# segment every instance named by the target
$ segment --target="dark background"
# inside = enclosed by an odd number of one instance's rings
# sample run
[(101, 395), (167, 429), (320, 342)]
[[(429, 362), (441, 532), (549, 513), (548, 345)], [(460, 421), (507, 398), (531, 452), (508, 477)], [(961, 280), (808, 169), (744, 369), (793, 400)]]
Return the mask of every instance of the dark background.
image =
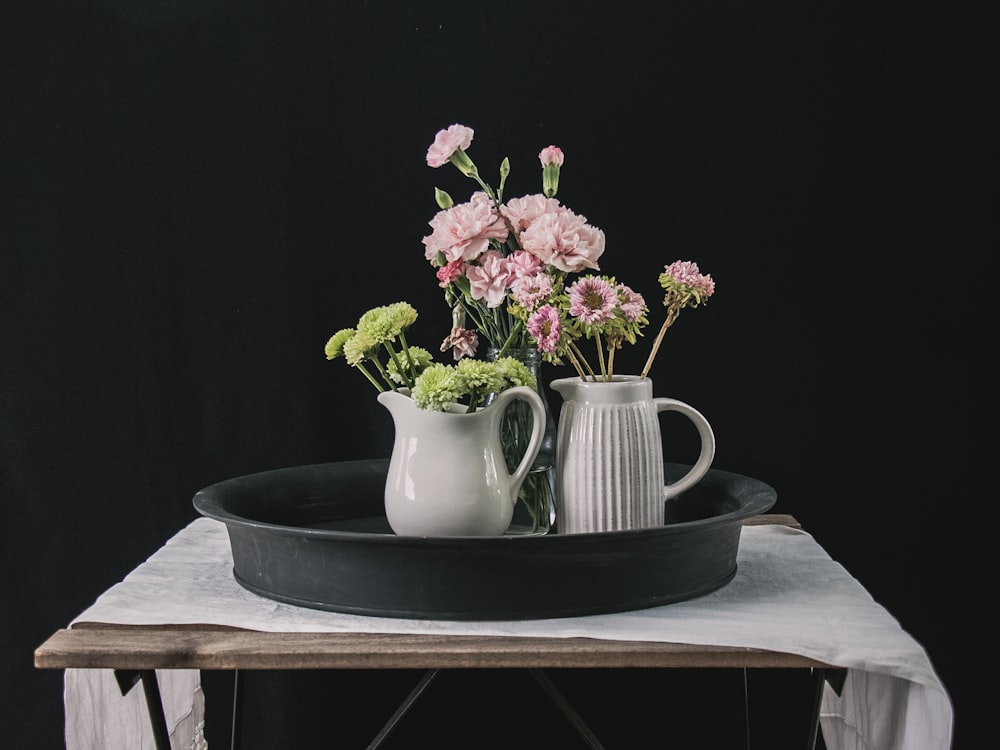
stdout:
[[(477, 131), (470, 153), (490, 181), (503, 155), (512, 159), (508, 196), (539, 191), (538, 149), (556, 143), (567, 153), (559, 198), (607, 232), (603, 269), (657, 301), (656, 274), (673, 259), (695, 260), (718, 284), (709, 306), (681, 314), (652, 371), (656, 391), (695, 404), (713, 423), (718, 443), (715, 467), (760, 478), (778, 489), (776, 512), (792, 513), (925, 647), (955, 705), (955, 748), (977, 748), (992, 731), (996, 661), (985, 641), (993, 566), (986, 553), (995, 533), (993, 309), (997, 148), (997, 11), (994, 3), (871, 2), (474, 3), (109, 1), (6, 3), (0, 11), (0, 322), (0, 497), (7, 517), (0, 526), (3, 665), (0, 704), (18, 710), (0, 723), (0, 747), (59, 747), (62, 742), (61, 673), (32, 669), (32, 651), (196, 516), (190, 500), (200, 487), (234, 476), (283, 466), (388, 455), (392, 424), (359, 374), (321, 354), (326, 338), (370, 307), (406, 299), (422, 314), (410, 338), (433, 350), (448, 331), (449, 317), (422, 247), (437, 185), (464, 201), (474, 186), (450, 167), (431, 171), (423, 159), (436, 131), (458, 121)], [(250, 675), (246, 735), (265, 746), (327, 747), (353, 717), (363, 747), (392, 709), (373, 702), (409, 688), (413, 675), (327, 676), (300, 674)], [(605, 741), (610, 749), (625, 726), (692, 739), (689, 747), (730, 746), (713, 711), (738, 703), (742, 688), (725, 675), (655, 676), (563, 675), (582, 705), (625, 699)], [(463, 706), (468, 696), (493, 696), (507, 725), (539, 709), (505, 702), (525, 691), (485, 684), (448, 691), (442, 681), (443, 713), (455, 733), (498, 721)], [(781, 722), (809, 688), (790, 675), (760, 675), (759, 710)], [(228, 732), (225, 683), (208, 675), (209, 730)], [(373, 725), (348, 704), (366, 686)], [(646, 349), (620, 357), (619, 371), (638, 370)], [(801, 746), (799, 727), (770, 747)], [(321, 732), (307, 707), (338, 726)]]

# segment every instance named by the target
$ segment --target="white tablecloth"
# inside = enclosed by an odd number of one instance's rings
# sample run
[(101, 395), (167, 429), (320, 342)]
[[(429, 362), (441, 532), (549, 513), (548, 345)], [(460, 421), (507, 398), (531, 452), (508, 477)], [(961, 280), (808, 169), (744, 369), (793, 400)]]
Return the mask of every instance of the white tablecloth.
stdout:
[[(343, 632), (574, 637), (750, 647), (797, 654), (849, 669), (840, 697), (827, 685), (822, 701), (821, 730), (829, 750), (949, 750), (954, 709), (925, 651), (869, 593), (806, 532), (781, 526), (750, 526), (742, 528), (736, 577), (717, 591), (693, 600), (647, 609), (613, 614), (544, 620), (479, 622), (414, 620), (350, 615), (298, 607), (261, 597), (238, 586), (232, 575), (232, 556), (224, 523), (200, 517), (167, 542), (163, 547), (73, 621), (144, 625), (213, 624), (276, 632)], [(153, 749), (141, 695), (123, 702), (109, 670), (67, 670), (65, 686), (67, 750)], [(197, 748), (202, 744), (203, 706), (197, 671), (176, 670), (158, 673), (174, 750)]]

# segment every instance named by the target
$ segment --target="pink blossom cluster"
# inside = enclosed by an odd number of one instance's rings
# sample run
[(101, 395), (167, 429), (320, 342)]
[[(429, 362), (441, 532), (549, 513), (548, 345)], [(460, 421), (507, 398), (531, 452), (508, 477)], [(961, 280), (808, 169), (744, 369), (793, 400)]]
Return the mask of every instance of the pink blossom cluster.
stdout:
[(645, 323), (646, 303), (642, 296), (624, 284), (615, 283), (613, 279), (591, 275), (577, 280), (567, 288), (563, 307), (547, 303), (530, 314), (527, 320), (527, 329), (536, 340), (539, 351), (550, 354), (557, 353), (560, 347), (581, 336), (599, 333), (632, 340), (638, 331)]
[[(477, 191), (468, 202), (439, 211), (429, 222), (433, 232), (423, 238), (425, 258), (438, 268), (436, 275), (441, 286), (446, 287), (464, 277), (469, 281), (472, 299), (485, 302), (490, 309), (499, 306), (509, 292), (519, 304), (532, 297), (551, 292), (551, 282), (546, 275), (546, 265), (567, 273), (599, 268), (598, 260), (605, 250), (605, 236), (602, 230), (588, 224), (586, 218), (561, 205), (558, 200), (538, 194), (513, 199), (498, 208), (485, 192)], [(518, 249), (506, 253), (512, 244)]]
[[(639, 293), (607, 276), (588, 275), (571, 282), (568, 276), (598, 269), (605, 247), (605, 233), (555, 199), (565, 155), (559, 147), (550, 144), (537, 154), (542, 168), (542, 192), (504, 199), (503, 190), (510, 169), (506, 158), (501, 165), (499, 190), (485, 183), (467, 152), (475, 133), (458, 123), (438, 132), (427, 153), (427, 164), (435, 168), (451, 162), (463, 175), (476, 181), (481, 189), (473, 193), (467, 203), (455, 204), (447, 193), (435, 191), (441, 209), (430, 221), (431, 233), (423, 238), (425, 257), (436, 269), (436, 276), (455, 315), (454, 326), (441, 351), (451, 348), (456, 359), (474, 355), (479, 338), (476, 331), (465, 328), (466, 313), (491, 346), (536, 346), (547, 361), (560, 362), (565, 355), (582, 376), (594, 373), (578, 345), (583, 338), (594, 340), (598, 348), (601, 376), (612, 376), (614, 353), (625, 341), (633, 345), (648, 322), (646, 301)], [(673, 323), (681, 307), (698, 305), (714, 293), (715, 282), (691, 261), (678, 261), (666, 266), (659, 279), (666, 292), (668, 314), (643, 373), (647, 372), (664, 331)], [(505, 315), (496, 311), (506, 303)]]
[(661, 285), (664, 280), (671, 280), (676, 284), (688, 287), (699, 295), (702, 300), (706, 299), (714, 294), (715, 288), (715, 283), (711, 276), (701, 274), (697, 263), (690, 261), (677, 261), (665, 266), (664, 272), (661, 276)]

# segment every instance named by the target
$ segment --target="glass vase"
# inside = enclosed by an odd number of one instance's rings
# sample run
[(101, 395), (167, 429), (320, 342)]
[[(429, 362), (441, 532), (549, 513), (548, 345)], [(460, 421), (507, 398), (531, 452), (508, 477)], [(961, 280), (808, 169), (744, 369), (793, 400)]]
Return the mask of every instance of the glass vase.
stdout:
[[(555, 520), (555, 466), (557, 423), (549, 404), (541, 375), (542, 360), (538, 351), (533, 349), (508, 349), (504, 354), (520, 361), (531, 371), (535, 378), (537, 392), (543, 402), (546, 422), (541, 448), (520, 490), (511, 525), (508, 533), (547, 533), (554, 528)], [(518, 466), (525, 452), (532, 433), (532, 415), (524, 402), (512, 402), (508, 407), (501, 423), (500, 434), (505, 458), (509, 471)], [(485, 357), (492, 362), (497, 358), (499, 349), (488, 348)]]

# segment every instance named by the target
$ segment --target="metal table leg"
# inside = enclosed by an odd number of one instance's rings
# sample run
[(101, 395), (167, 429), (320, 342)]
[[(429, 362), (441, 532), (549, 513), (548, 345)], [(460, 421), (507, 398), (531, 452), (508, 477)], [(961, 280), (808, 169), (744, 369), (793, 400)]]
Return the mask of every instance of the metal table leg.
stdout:
[(814, 696), (812, 714), (809, 729), (808, 750), (815, 750), (819, 733), (819, 729), (822, 698), (825, 684), (829, 683), (836, 693), (840, 694), (846, 678), (846, 669), (818, 668), (812, 670), (813, 674)]
[(156, 750), (171, 750), (166, 721), (155, 670), (115, 670), (115, 676), (123, 696), (129, 693), (137, 682), (142, 682), (145, 700), (150, 720)]

